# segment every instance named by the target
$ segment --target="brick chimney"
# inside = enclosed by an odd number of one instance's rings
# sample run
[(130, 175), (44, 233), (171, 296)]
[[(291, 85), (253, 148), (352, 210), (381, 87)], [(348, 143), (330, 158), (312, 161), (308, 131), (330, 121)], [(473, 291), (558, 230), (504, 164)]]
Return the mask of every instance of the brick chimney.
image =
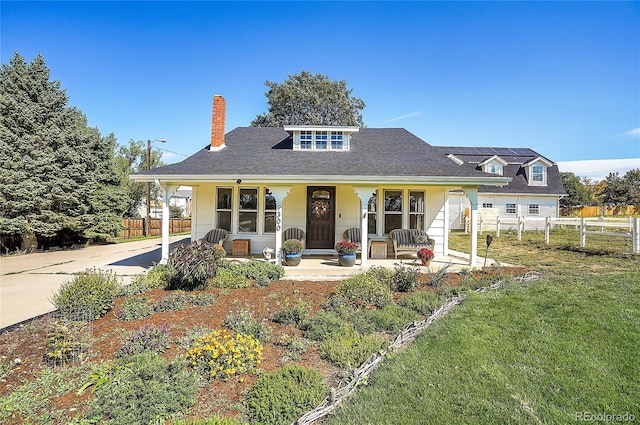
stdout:
[(212, 125), (210, 151), (222, 150), (225, 146), (225, 126), (226, 104), (225, 99), (220, 95), (214, 95), (213, 100)]

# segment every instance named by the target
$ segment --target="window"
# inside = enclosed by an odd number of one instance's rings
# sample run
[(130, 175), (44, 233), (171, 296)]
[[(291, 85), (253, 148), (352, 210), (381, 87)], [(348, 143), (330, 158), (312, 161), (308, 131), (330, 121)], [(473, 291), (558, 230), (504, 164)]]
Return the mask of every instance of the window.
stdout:
[(493, 208), (493, 203), (482, 203), (482, 208)]
[(409, 191), (409, 201), (410, 205), (409, 212), (409, 224), (411, 229), (424, 229), (424, 221), (425, 199), (425, 195), (423, 191)]
[(544, 184), (545, 182), (545, 167), (542, 165), (533, 165), (532, 168), (532, 184)]
[(506, 214), (516, 214), (516, 204), (514, 203), (506, 203), (505, 210)]
[(318, 150), (327, 150), (327, 131), (317, 131), (315, 134), (315, 149)]
[(486, 172), (494, 174), (498, 174), (501, 175), (502, 173), (502, 167), (500, 164), (494, 163), (489, 163), (486, 168)]
[(258, 188), (240, 188), (238, 219), (238, 233), (255, 233), (257, 229), (258, 199)]
[(387, 234), (392, 230), (402, 228), (402, 215), (403, 217), (402, 205), (403, 201), (402, 196), (403, 195), (402, 190), (384, 190), (384, 233)]
[(231, 230), (231, 219), (233, 200), (232, 196), (233, 192), (232, 188), (217, 188), (217, 198), (216, 227), (224, 229), (230, 232)]
[(529, 204), (528, 207), (528, 213), (531, 215), (539, 215), (540, 211), (539, 208), (539, 204)]
[(312, 132), (310, 131), (301, 131), (300, 134), (300, 149), (307, 150), (311, 150), (312, 148)]
[(343, 134), (342, 132), (336, 131), (332, 131), (331, 134), (331, 149), (334, 150), (343, 150), (344, 145)]
[(276, 200), (274, 196), (270, 193), (268, 189), (265, 189), (265, 195), (264, 218), (264, 233), (276, 233)]
[(373, 235), (377, 235), (377, 191), (371, 194), (372, 195), (368, 202), (368, 211), (367, 215), (368, 225), (368, 234)]

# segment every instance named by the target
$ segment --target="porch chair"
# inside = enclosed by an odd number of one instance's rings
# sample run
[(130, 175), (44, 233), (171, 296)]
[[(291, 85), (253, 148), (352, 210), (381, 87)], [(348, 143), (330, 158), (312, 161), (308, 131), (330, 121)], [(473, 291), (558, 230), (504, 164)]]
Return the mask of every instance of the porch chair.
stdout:
[(284, 230), (282, 238), (283, 242), (290, 239), (296, 239), (300, 240), (303, 244), (304, 246), (305, 242), (305, 233), (302, 229), (296, 228), (289, 228), (285, 230)]
[[(344, 231), (343, 236), (344, 240), (352, 242), (357, 244), (358, 246), (357, 252), (361, 253), (362, 249), (362, 245), (361, 230), (360, 228), (350, 228)], [(371, 246), (371, 238), (368, 242), (367, 252), (368, 254)]]
[(223, 246), (224, 241), (228, 238), (228, 233), (226, 230), (219, 228), (215, 228), (206, 233), (204, 237), (199, 240), (201, 242), (205, 241), (211, 243), (217, 244)]

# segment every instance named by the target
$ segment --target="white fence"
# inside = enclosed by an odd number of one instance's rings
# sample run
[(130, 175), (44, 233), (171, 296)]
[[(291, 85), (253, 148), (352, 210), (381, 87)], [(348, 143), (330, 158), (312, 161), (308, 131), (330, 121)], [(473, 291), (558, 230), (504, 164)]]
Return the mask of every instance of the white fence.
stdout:
[(586, 247), (586, 235), (599, 235), (613, 237), (622, 237), (632, 239), (633, 253), (640, 254), (640, 218), (606, 218), (602, 217), (595, 219), (588, 219), (579, 217), (573, 218), (555, 218), (547, 217), (543, 218), (531, 217), (503, 218), (498, 216), (495, 220), (487, 220), (482, 217), (479, 218), (479, 233), (482, 234), (484, 230), (496, 230), (496, 237), (500, 236), (501, 228), (515, 229), (517, 233), (517, 239), (521, 240), (523, 232), (526, 226), (536, 228), (544, 228), (545, 236), (545, 243), (549, 245), (549, 237), (551, 226), (575, 226), (575, 228), (580, 230), (580, 247)]

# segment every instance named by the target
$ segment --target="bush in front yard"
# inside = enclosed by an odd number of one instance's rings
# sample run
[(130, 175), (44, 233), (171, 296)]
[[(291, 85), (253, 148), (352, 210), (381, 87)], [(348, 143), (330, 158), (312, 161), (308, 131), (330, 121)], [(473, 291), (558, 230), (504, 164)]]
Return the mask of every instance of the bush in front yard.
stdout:
[(149, 301), (146, 297), (142, 296), (137, 297), (133, 296), (126, 299), (116, 313), (116, 317), (120, 320), (129, 321), (136, 320), (152, 315), (153, 310)]
[(110, 380), (96, 388), (94, 399), (90, 402), (91, 407), (88, 417), (97, 420), (97, 423), (107, 423), (117, 425), (145, 425), (155, 423), (165, 423), (173, 414), (184, 411), (194, 404), (198, 390), (198, 376), (186, 367), (183, 360), (179, 358), (170, 362), (155, 354), (139, 354), (125, 359), (126, 365), (116, 369)]
[(205, 288), (208, 279), (215, 276), (218, 263), (226, 254), (223, 248), (216, 244), (205, 242), (195, 241), (188, 245), (179, 245), (173, 249), (169, 256), (168, 263), (175, 271), (171, 276), (169, 285), (171, 289), (193, 290)]
[(362, 307), (373, 306), (381, 308), (392, 303), (393, 299), (391, 290), (384, 283), (377, 279), (375, 275), (367, 273), (361, 273), (343, 280), (337, 285), (335, 295), (342, 298), (353, 307)]
[(414, 311), (425, 316), (429, 316), (444, 303), (441, 298), (433, 292), (419, 292), (421, 291), (407, 295), (398, 302), (399, 305)]
[(256, 287), (268, 286), (273, 281), (278, 280), (284, 276), (284, 268), (278, 265), (262, 261), (254, 260), (252, 260), (236, 263), (224, 262), (221, 266), (231, 274), (235, 276), (241, 276), (253, 282)]
[(263, 348), (259, 341), (251, 335), (235, 334), (225, 328), (206, 334), (199, 338), (187, 352), (186, 357), (190, 365), (205, 377), (211, 379), (220, 378), (225, 379), (240, 373), (252, 371), (261, 361)]
[(369, 357), (376, 352), (384, 348), (386, 343), (383, 338), (375, 335), (364, 335), (352, 329), (342, 332), (332, 334), (320, 344), (319, 350), (322, 357), (339, 366), (349, 369), (356, 368), (364, 362)]
[(164, 326), (146, 325), (135, 331), (130, 332), (120, 349), (116, 353), (117, 357), (130, 356), (146, 352), (156, 353), (163, 352), (169, 346), (170, 340), (170, 336), (168, 328)]
[(70, 281), (63, 283), (59, 289), (53, 296), (51, 301), (59, 311), (62, 316), (71, 319), (79, 317), (86, 317), (88, 320), (100, 318), (113, 308), (115, 299), (121, 290), (121, 286), (115, 274), (111, 272), (106, 272), (98, 270), (91, 270), (79, 274)]
[(301, 299), (297, 299), (293, 305), (288, 304), (280, 310), (275, 312), (272, 317), (272, 322), (280, 323), (296, 327), (300, 325), (310, 312), (311, 306)]
[(247, 395), (245, 402), (247, 409), (247, 414), (252, 423), (257, 423), (265, 425), (291, 424), (298, 416), (315, 407), (326, 397), (328, 390), (321, 374), (317, 370), (295, 365), (291, 365), (265, 375), (259, 379)]

